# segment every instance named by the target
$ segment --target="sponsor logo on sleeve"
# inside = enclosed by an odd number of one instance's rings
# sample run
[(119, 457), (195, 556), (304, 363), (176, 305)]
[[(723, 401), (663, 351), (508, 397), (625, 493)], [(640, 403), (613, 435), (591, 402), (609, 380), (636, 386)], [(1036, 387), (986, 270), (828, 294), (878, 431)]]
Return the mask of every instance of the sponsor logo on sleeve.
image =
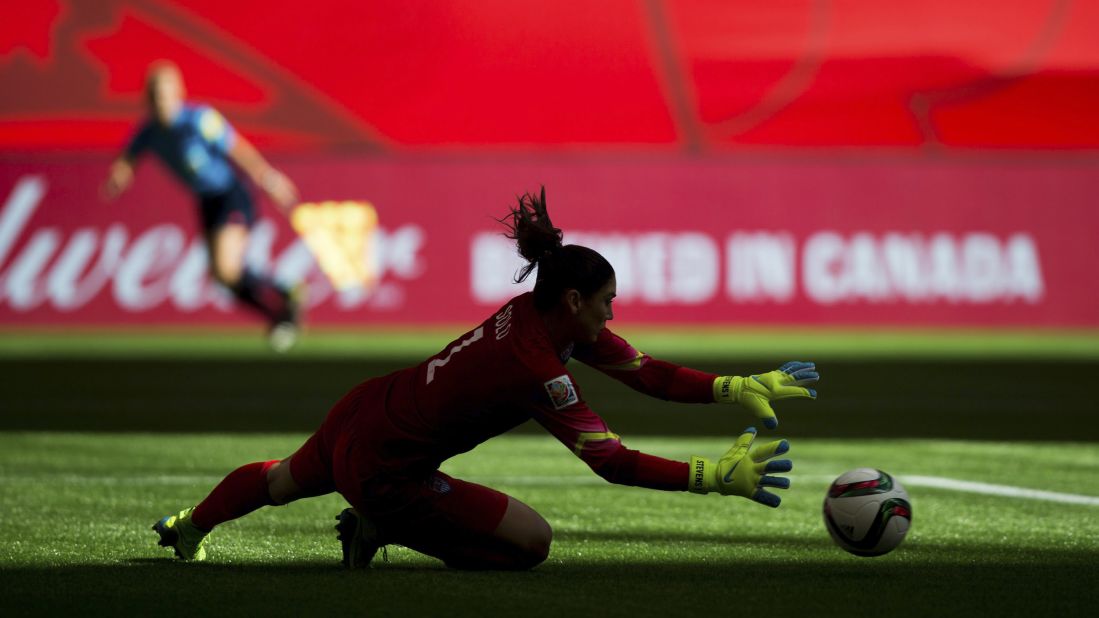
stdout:
[(569, 376), (566, 374), (545, 382), (544, 386), (555, 409), (559, 410), (578, 402), (579, 398)]

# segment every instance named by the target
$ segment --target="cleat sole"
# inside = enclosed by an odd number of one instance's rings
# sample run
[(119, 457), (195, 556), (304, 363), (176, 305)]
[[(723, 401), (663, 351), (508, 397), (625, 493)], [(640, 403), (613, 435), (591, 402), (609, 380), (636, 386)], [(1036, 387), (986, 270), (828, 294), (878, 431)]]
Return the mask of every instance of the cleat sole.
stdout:
[(348, 569), (368, 568), (379, 548), (379, 544), (364, 541), (364, 528), (370, 525), (371, 531), (369, 536), (373, 536), (372, 526), (364, 521), (352, 508), (345, 508), (336, 518), (338, 524), (334, 527), (338, 533), (337, 540), (341, 541), (342, 555), (341, 564)]

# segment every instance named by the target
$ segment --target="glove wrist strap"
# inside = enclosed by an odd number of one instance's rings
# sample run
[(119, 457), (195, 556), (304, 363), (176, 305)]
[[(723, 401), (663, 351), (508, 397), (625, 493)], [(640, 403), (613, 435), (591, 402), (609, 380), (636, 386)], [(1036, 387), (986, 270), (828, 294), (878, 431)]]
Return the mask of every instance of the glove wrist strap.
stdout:
[(688, 490), (693, 493), (706, 494), (714, 489), (711, 481), (713, 464), (707, 459), (697, 456), (692, 456), (690, 460), (688, 486)]
[(715, 402), (724, 403), (736, 403), (736, 396), (734, 386), (735, 376), (718, 376), (713, 383), (713, 393)]

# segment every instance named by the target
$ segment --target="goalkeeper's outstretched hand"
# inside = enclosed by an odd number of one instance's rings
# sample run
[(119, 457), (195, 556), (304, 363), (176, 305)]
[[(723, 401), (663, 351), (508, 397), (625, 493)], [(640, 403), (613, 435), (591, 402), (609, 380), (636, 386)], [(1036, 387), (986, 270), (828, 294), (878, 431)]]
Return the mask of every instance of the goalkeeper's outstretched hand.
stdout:
[(781, 500), (779, 496), (764, 489), (769, 488), (789, 489), (790, 481), (787, 477), (772, 476), (768, 473), (792, 471), (792, 462), (788, 459), (776, 460), (772, 459), (789, 451), (789, 443), (785, 439), (764, 443), (755, 443), (756, 429), (750, 426), (739, 437), (735, 445), (731, 448), (715, 463), (698, 456), (691, 457), (689, 491), (696, 493), (718, 492), (722, 494), (743, 496), (772, 508), (779, 507)]
[(723, 403), (738, 403), (747, 408), (761, 420), (769, 430), (778, 427), (778, 420), (771, 406), (772, 401), (790, 398), (816, 398), (816, 390), (804, 386), (817, 382), (820, 377), (813, 362), (789, 361), (778, 369), (764, 374), (745, 377), (735, 376), (720, 376), (714, 382), (713, 387), (715, 401)]

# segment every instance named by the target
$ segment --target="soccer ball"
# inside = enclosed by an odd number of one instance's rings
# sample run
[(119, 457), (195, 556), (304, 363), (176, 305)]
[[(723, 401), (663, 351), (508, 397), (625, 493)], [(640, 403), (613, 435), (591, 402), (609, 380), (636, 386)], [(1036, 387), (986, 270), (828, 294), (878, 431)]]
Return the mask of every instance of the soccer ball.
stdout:
[(866, 557), (878, 556), (888, 553), (899, 545), (905, 537), (911, 523), (912, 511), (907, 491), (890, 475), (874, 468), (857, 468), (838, 477), (829, 488), (823, 503), (823, 517), (828, 531), (838, 546), (854, 555)]

